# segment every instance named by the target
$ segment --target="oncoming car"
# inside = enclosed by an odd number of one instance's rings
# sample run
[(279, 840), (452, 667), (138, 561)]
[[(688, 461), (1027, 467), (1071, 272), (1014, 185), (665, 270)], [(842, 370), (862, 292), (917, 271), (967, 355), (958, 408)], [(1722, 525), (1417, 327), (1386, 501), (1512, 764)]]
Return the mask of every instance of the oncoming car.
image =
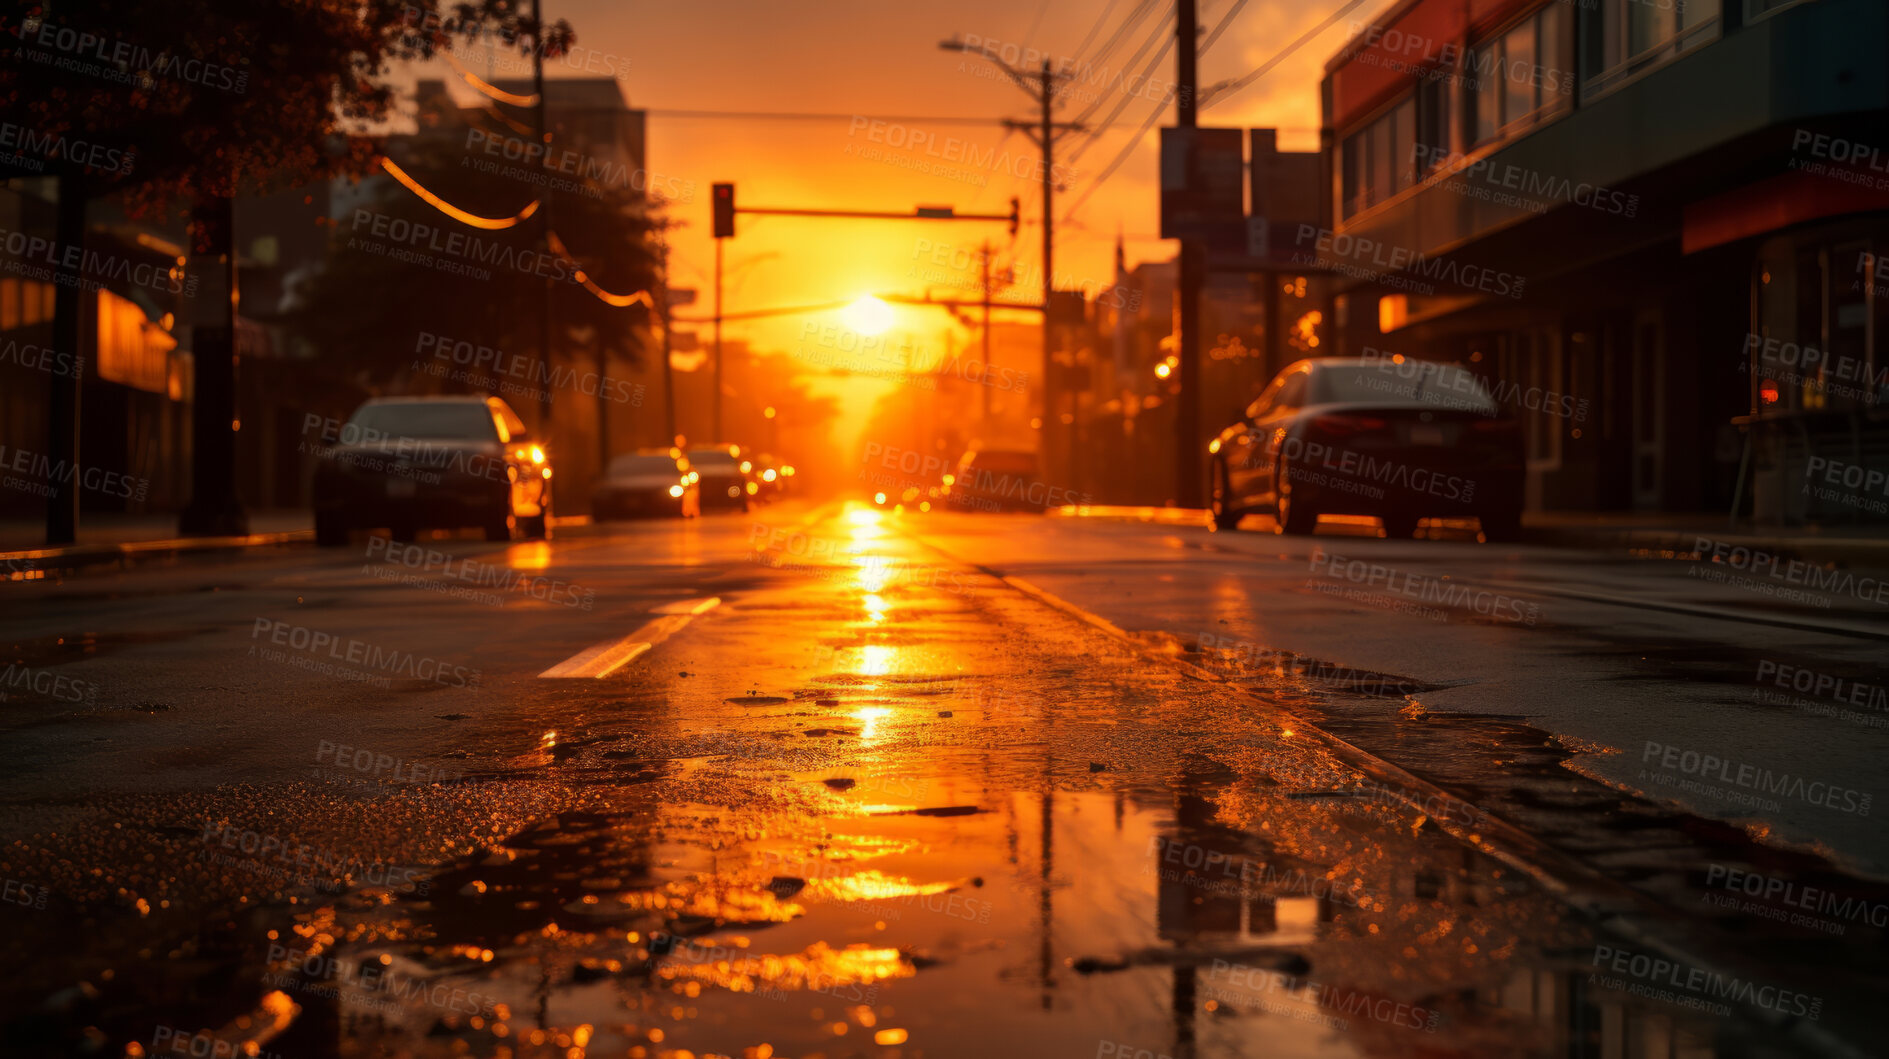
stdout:
[(1518, 422), (1501, 415), (1494, 399), (1473, 372), (1459, 366), (1426, 361), (1326, 358), (1300, 361), (1283, 370), (1237, 422), (1227, 427), (1210, 445), (1211, 512), (1216, 528), (1232, 529), (1246, 513), (1272, 512), (1280, 533), (1310, 534), (1323, 514), (1371, 515), (1381, 518), (1387, 538), (1410, 538), (1422, 517), (1477, 517), (1488, 540), (1514, 540), (1520, 533), (1524, 475), (1523, 443)]
[(679, 451), (654, 449), (614, 456), (592, 493), (592, 519), (599, 521), (649, 516), (672, 516), (688, 517), (700, 514), (700, 495), (697, 475), (684, 470)]
[(374, 398), (361, 405), (323, 452), (312, 484), (316, 541), (325, 547), (345, 544), (351, 531), (386, 526), (397, 540), (410, 540), (418, 530), (476, 527), (492, 541), (549, 537), (553, 514), (552, 467), (542, 442), (534, 440), (516, 413), (500, 398), (474, 396)]

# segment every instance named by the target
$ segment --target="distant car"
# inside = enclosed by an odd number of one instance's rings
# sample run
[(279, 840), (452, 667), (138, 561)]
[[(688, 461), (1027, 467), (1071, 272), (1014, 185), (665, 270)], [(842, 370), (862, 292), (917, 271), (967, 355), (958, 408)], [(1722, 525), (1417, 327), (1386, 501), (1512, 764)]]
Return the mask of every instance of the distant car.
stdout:
[(751, 457), (751, 468), (748, 473), (757, 487), (756, 498), (766, 502), (786, 495), (791, 481), (791, 468), (771, 454), (758, 454)]
[(691, 517), (700, 513), (700, 493), (698, 483), (682, 469), (680, 454), (669, 450), (645, 450), (613, 457), (592, 492), (593, 521), (602, 521), (640, 517), (680, 516)]
[(388, 527), (396, 539), (410, 539), (420, 529), (478, 527), (489, 540), (509, 540), (517, 533), (529, 538), (548, 538), (553, 511), (552, 468), (543, 443), (532, 438), (522, 421), (504, 401), (492, 396), (380, 397), (363, 403), (320, 456), (312, 487), (317, 542), (324, 546), (344, 545), (351, 530)]
[(729, 509), (748, 510), (750, 499), (758, 490), (741, 466), (743, 458), (739, 445), (703, 446), (688, 449), (685, 454), (691, 471), (699, 473), (702, 510)]
[(1053, 491), (1043, 484), (1037, 454), (1026, 450), (981, 449), (966, 452), (944, 482), (939, 494), (951, 508), (972, 511), (1046, 511)]
[(1326, 358), (1300, 361), (1283, 370), (1237, 422), (1225, 428), (1210, 446), (1211, 510), (1216, 527), (1231, 530), (1247, 513), (1272, 512), (1282, 534), (1310, 534), (1323, 514), (1371, 515), (1381, 518), (1388, 538), (1409, 538), (1423, 517), (1476, 517), (1489, 540), (1513, 540), (1520, 534), (1525, 452), (1519, 424), (1504, 416), (1476, 374), (1460, 366), (1426, 361)]

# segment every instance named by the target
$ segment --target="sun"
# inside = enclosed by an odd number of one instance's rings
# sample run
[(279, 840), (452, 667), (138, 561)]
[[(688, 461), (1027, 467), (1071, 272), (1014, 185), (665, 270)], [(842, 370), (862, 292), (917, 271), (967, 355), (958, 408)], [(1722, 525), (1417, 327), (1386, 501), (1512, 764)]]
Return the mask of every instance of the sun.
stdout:
[(862, 296), (844, 310), (844, 319), (851, 329), (863, 336), (876, 336), (884, 333), (893, 324), (893, 311), (890, 305), (872, 294)]

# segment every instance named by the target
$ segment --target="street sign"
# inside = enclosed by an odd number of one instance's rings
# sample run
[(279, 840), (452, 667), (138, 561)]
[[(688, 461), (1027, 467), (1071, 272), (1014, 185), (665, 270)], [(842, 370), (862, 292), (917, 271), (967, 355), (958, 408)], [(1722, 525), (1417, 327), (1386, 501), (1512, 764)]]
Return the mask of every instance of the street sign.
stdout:
[(673, 307), (680, 307), (693, 305), (697, 303), (698, 290), (693, 288), (667, 288), (667, 303)]
[(692, 352), (701, 348), (697, 333), (692, 331), (676, 331), (672, 330), (670, 334), (670, 349), (675, 352)]
[(1245, 212), (1244, 130), (1231, 128), (1164, 127), (1161, 131), (1161, 237), (1223, 241), (1242, 238)]

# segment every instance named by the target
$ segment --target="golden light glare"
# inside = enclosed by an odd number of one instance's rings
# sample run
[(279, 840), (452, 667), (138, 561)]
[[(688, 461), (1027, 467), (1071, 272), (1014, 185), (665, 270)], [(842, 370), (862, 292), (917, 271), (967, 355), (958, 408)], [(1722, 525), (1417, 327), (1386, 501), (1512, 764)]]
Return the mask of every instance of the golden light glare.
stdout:
[(878, 297), (868, 294), (859, 298), (844, 310), (844, 319), (849, 328), (861, 335), (872, 336), (883, 334), (893, 323), (893, 308)]

